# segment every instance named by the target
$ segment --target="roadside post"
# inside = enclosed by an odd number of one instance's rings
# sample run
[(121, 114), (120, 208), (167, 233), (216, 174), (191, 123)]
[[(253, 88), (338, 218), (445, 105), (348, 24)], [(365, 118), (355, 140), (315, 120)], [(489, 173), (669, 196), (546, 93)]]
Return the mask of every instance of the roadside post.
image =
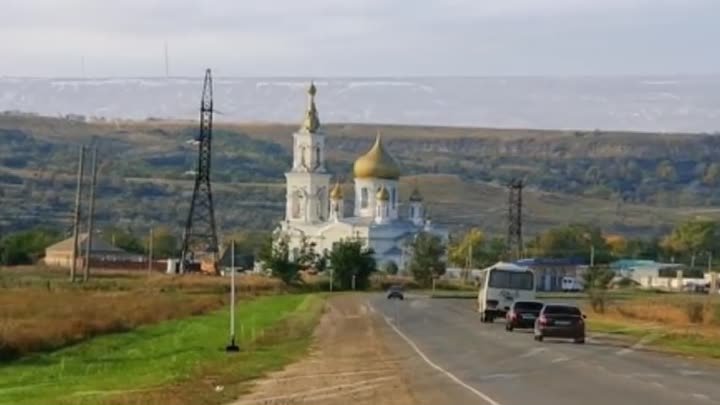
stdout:
[(239, 348), (236, 343), (235, 338), (235, 271), (235, 243), (234, 238), (231, 243), (231, 269), (230, 310), (230, 344), (226, 348), (226, 352), (239, 352)]

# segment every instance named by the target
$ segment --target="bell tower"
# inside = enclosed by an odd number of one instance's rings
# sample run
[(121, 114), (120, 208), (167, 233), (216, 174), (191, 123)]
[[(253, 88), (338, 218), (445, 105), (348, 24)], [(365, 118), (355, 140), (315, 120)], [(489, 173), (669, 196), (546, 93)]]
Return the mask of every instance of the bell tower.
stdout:
[(304, 223), (315, 223), (327, 221), (329, 212), (329, 188), (330, 174), (326, 172), (324, 151), (325, 137), (320, 128), (320, 122), (315, 100), (317, 90), (313, 82), (307, 90), (308, 100), (305, 115), (299, 130), (293, 134), (293, 164), (291, 170), (285, 174), (287, 180), (286, 203), (286, 221)]

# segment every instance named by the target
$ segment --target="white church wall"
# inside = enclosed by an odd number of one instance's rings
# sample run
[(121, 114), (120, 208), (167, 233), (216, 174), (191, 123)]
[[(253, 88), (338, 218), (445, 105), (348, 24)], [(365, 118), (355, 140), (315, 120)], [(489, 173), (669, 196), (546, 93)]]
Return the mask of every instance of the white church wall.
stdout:
[[(389, 219), (397, 219), (400, 207), (399, 200), (399, 186), (397, 180), (372, 178), (355, 178), (355, 193), (354, 216), (363, 217), (374, 217), (376, 212), (376, 193), (384, 186), (390, 194), (391, 199), (389, 202)], [(362, 203), (364, 199), (367, 203)], [(367, 190), (365, 193), (363, 189)]]

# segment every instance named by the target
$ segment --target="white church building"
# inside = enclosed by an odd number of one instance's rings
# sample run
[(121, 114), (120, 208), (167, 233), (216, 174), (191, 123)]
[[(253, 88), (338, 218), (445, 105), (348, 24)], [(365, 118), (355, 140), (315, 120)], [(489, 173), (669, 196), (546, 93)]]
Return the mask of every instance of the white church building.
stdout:
[(425, 214), (422, 196), (416, 187), (404, 202), (399, 192), (400, 167), (384, 147), (379, 133), (371, 149), (354, 162), (354, 207), (352, 215), (346, 215), (346, 198), (341, 185), (337, 182), (331, 188), (331, 175), (325, 167), (325, 141), (327, 136), (321, 129), (315, 102), (316, 88), (312, 83), (308, 90), (308, 105), (304, 120), (299, 130), (293, 134), (293, 167), (285, 174), (287, 182), (286, 203), (286, 215), (279, 229), (280, 233), (288, 238), (291, 252), (297, 252), (303, 240), (314, 244), (317, 252), (330, 251), (336, 242), (346, 239), (358, 238), (366, 243), (375, 253), (376, 263), (380, 266), (392, 261), (402, 270), (413, 255), (406, 245), (421, 231), (433, 233), (447, 241), (447, 231), (433, 226)]

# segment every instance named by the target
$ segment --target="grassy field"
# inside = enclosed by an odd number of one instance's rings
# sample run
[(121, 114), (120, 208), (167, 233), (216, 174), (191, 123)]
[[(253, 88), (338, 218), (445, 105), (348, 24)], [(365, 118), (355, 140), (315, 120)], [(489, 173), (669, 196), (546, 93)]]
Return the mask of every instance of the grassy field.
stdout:
[[(149, 276), (144, 273), (104, 272), (91, 279), (89, 283), (75, 284), (69, 283), (65, 272), (45, 270), (38, 268), (0, 269), (0, 361), (19, 357), (28, 353), (44, 350), (51, 350), (79, 342), (102, 334), (129, 331), (140, 326), (207, 313), (220, 308), (227, 302), (229, 283), (228, 279), (203, 276), (171, 276), (155, 274)], [(280, 281), (263, 277), (243, 276), (238, 279), (239, 298), (245, 299), (258, 294), (276, 292), (285, 289)]]
[(639, 342), (645, 347), (686, 355), (720, 359), (720, 298), (716, 297), (675, 294), (630, 293), (614, 297), (606, 312), (602, 314), (592, 313), (588, 308), (588, 327), (592, 332), (605, 334)]
[(258, 298), (237, 305), (237, 315), (240, 343), (244, 350), (239, 354), (226, 354), (223, 349), (228, 341), (228, 311), (222, 310), (210, 314), (141, 327), (129, 332), (98, 337), (83, 343), (54, 352), (30, 355), (0, 367), (0, 405), (100, 404), (216, 404), (230, 401), (247, 389), (247, 381), (270, 370), (278, 368), (299, 357), (307, 348), (312, 330), (322, 308), (322, 297), (317, 295), (282, 295)]

